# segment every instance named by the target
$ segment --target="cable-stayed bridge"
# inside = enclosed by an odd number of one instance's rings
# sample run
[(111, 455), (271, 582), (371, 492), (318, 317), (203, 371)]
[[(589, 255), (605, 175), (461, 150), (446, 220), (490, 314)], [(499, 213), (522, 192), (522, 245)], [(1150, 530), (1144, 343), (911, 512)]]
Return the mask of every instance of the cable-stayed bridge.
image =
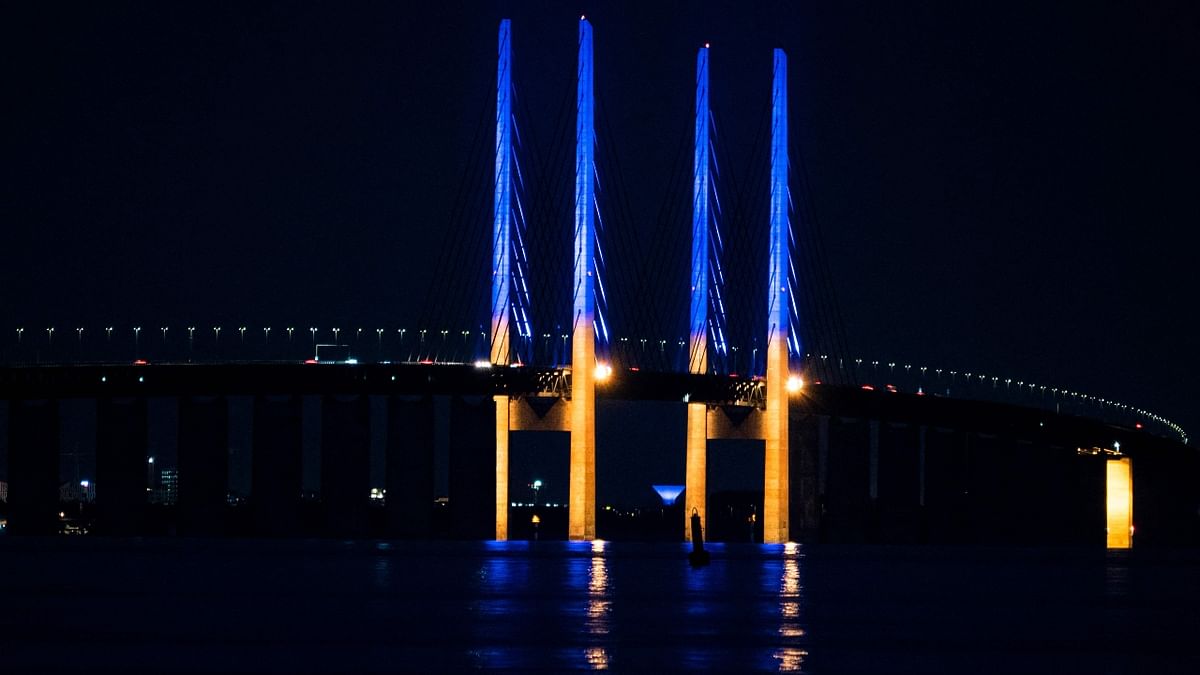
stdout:
[[(997, 399), (1056, 412), (1114, 417), (1134, 430), (1148, 424), (1187, 439), (1176, 424), (1126, 404), (1007, 377), (851, 356), (804, 184), (788, 134), (787, 55), (774, 49), (765, 117), (744, 172), (728, 160), (710, 105), (709, 45), (697, 49), (695, 110), (689, 170), (671, 178), (667, 193), (690, 195), (687, 209), (667, 198), (658, 220), (690, 220), (687, 240), (672, 238), (662, 226), (647, 240), (626, 195), (611, 135), (604, 134), (602, 98), (594, 92), (593, 26), (580, 17), (574, 104), (563, 106), (553, 138), (545, 146), (519, 124), (523, 115), (513, 60), (514, 32), (506, 19), (498, 29), (494, 128), (487, 127), (488, 160), (468, 163), (422, 316), (402, 326), (220, 324), (16, 327), (4, 360), (15, 363), (91, 363), (66, 372), (9, 368), (0, 383), (25, 420), (49, 422), (55, 413), (40, 406), (57, 391), (102, 399), (112, 485), (125, 485), (115, 504), (129, 512), (139, 496), (137, 483), (126, 475), (145, 415), (142, 390), (181, 395), (181, 429), (216, 428), (229, 424), (205, 397), (252, 392), (262, 447), (256, 446), (255, 466), (289, 466), (287, 474), (268, 502), (287, 503), (294, 478), (297, 392), (361, 397), (329, 402), (329, 428), (346, 427), (352, 452), (322, 462), (331, 476), (330, 502), (349, 512), (361, 498), (363, 393), (413, 396), (435, 393), (484, 398), (456, 402), (452, 412), (462, 418), (462, 443), (493, 457), (494, 537), (508, 538), (509, 438), (517, 430), (570, 433), (569, 537), (582, 541), (596, 538), (596, 399), (604, 394), (677, 400), (687, 404), (685, 512), (707, 519), (707, 442), (730, 437), (764, 442), (762, 522), (765, 542), (785, 542), (817, 510), (813, 486), (800, 488), (804, 505), (793, 504), (797, 431), (789, 428), (793, 406), (812, 405), (814, 387), (854, 387), (857, 394)], [(394, 403), (397, 430), (423, 428), (427, 402), (417, 398)], [(21, 452), (54, 443), (20, 420), (10, 432)], [(474, 222), (480, 200), (491, 201), (490, 237)], [(48, 461), (17, 460), (29, 475), (48, 476)], [(222, 479), (195, 459), (192, 475)], [(488, 176), (490, 190), (471, 189)], [(45, 506), (46, 497), (21, 498)], [(218, 435), (200, 441), (219, 445)]]

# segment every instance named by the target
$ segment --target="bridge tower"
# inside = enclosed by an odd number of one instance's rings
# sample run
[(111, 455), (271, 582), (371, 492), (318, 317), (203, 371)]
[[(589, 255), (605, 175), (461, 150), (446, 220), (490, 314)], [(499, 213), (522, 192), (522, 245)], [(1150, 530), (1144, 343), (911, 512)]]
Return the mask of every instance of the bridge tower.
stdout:
[(787, 298), (790, 260), (788, 215), (787, 86), (786, 82), (787, 60), (784, 50), (775, 49), (772, 100), (772, 116), (768, 312), (766, 388), (764, 505), (763, 510), (764, 543), (783, 543), (789, 540), (789, 461), (788, 412), (788, 345), (790, 316)]
[[(708, 374), (708, 322), (710, 263), (709, 220), (709, 192), (710, 188), (708, 74), (708, 44), (698, 50), (696, 66), (693, 209), (690, 316), (689, 373)], [(702, 531), (706, 531), (707, 461), (708, 416), (707, 403), (690, 401), (687, 405), (687, 433), (686, 450), (684, 530), (686, 540), (690, 532), (690, 517), (694, 510), (700, 516)]]
[[(495, 160), (492, 301), (490, 362), (494, 365), (504, 367), (510, 364), (512, 352), (510, 339), (511, 303), (512, 209), (511, 205), (512, 187), (512, 124), (511, 95), (512, 91), (511, 20), (502, 19), (499, 26), (498, 49)], [(493, 398), (495, 403), (496, 463), (495, 515), (496, 521), (495, 538), (505, 541), (508, 537), (508, 479), (510, 415), (509, 396), (498, 395)]]
[(570, 454), (568, 534), (570, 540), (593, 540), (596, 534), (595, 491), (595, 373), (594, 261), (595, 231), (594, 157), (592, 29), (585, 17), (581, 17), (579, 25), (578, 57), (574, 259), (574, 287), (570, 427)]

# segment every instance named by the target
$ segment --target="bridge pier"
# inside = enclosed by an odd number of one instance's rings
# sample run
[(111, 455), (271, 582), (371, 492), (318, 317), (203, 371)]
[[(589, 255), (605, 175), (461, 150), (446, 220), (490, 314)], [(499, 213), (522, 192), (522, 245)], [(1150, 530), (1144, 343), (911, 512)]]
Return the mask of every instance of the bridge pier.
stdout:
[(9, 402), (8, 430), (9, 532), (14, 535), (51, 535), (58, 533), (59, 478), (60, 464), (59, 431), (59, 402), (54, 399), (28, 400), (16, 399)]
[(493, 399), (495, 407), (495, 445), (496, 449), (495, 462), (495, 540), (505, 542), (508, 538), (509, 498), (508, 494), (509, 472), (510, 411), (510, 396), (495, 396)]
[(98, 533), (109, 536), (133, 536), (141, 533), (147, 502), (148, 482), (148, 465), (147, 400), (143, 397), (127, 398), (102, 398), (97, 400), (96, 432), (97, 436), (96, 451), (97, 513), (96, 528)]
[(431, 396), (391, 396), (388, 400), (388, 418), (386, 476), (386, 507), (389, 533), (393, 536), (412, 538), (429, 537), (432, 527), (432, 512), (434, 500), (434, 405)]
[(495, 475), (492, 464), (495, 453), (495, 402), (491, 396), (457, 396), (451, 396), (450, 413), (449, 459), (450, 465), (449, 502), (455, 536), (466, 539), (487, 539), (494, 535)]
[(256, 531), (261, 535), (274, 536), (286, 536), (296, 534), (300, 528), (300, 510), (302, 487), (302, 398), (297, 395), (267, 396), (261, 395), (254, 398), (252, 427), (252, 481), (251, 496)]
[(321, 457), (321, 491), (326, 533), (335, 536), (354, 537), (366, 535), (370, 484), (370, 398), (365, 395), (326, 395), (322, 398)]
[(181, 534), (209, 536), (222, 534), (224, 530), (224, 514), (228, 491), (229, 435), (229, 402), (224, 396), (181, 396), (178, 402), (178, 455), (179, 481), (178, 492), (179, 530)]

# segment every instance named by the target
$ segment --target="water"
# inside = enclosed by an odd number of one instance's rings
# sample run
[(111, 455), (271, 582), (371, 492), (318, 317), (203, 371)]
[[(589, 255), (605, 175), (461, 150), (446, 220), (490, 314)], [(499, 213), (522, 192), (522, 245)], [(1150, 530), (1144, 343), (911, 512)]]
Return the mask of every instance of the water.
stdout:
[(1192, 640), (1200, 621), (1200, 550), (1115, 552), (1051, 549), (842, 547), (711, 545), (712, 565), (689, 569), (683, 545), (616, 543), (508, 543), (47, 539), (0, 538), (0, 671), (110, 669), (129, 671), (451, 671), (480, 668), (562, 671), (576, 669), (935, 673), (998, 672), (1047, 673), (1200, 672)]

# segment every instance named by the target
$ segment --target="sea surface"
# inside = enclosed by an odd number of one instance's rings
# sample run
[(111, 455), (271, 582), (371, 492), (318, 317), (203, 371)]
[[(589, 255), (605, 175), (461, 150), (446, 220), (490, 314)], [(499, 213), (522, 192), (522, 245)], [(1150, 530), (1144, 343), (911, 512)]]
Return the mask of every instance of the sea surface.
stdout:
[(865, 673), (1200, 673), (1200, 550), (1106, 552), (1099, 550), (710, 544), (711, 565), (693, 570), (682, 544), (527, 542), (496, 543), (57, 538), (0, 538), (0, 671), (245, 672), (453, 672), (472, 669), (571, 670), (860, 672)]

